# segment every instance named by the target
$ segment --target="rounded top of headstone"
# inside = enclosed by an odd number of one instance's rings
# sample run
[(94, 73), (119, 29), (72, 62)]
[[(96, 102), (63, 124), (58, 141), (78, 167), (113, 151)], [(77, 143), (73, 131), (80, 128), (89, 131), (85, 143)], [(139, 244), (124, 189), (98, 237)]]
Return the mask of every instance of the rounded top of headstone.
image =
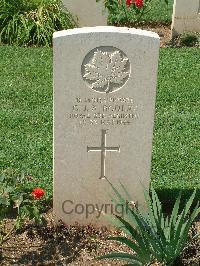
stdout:
[(158, 34), (154, 32), (139, 29), (123, 27), (105, 26), (97, 26), (95, 27), (87, 27), (70, 29), (56, 32), (53, 34), (53, 38), (65, 37), (66, 36), (79, 34), (96, 33), (118, 33), (125, 34), (140, 35), (146, 37), (153, 38), (159, 41), (159, 39), (160, 39)]

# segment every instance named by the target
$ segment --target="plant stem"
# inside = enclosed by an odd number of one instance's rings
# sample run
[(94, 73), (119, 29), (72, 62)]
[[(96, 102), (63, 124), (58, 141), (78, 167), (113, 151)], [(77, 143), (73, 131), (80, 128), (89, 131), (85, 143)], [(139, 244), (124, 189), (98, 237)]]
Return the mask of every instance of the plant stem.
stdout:
[(14, 224), (11, 228), (4, 237), (2, 233), (2, 235), (0, 239), (0, 249), (2, 249), (3, 245), (3, 243), (7, 240), (14, 230), (18, 221), (18, 220), (17, 218)]

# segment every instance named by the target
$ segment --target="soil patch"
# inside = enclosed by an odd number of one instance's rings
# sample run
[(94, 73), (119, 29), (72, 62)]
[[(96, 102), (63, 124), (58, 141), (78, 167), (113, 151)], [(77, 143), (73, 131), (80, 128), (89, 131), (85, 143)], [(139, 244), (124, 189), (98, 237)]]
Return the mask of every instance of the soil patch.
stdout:
[(144, 25), (146, 26), (141, 26), (141, 30), (142, 29), (154, 32), (158, 34), (160, 38), (160, 47), (168, 47), (171, 40), (171, 26), (169, 25)]
[[(52, 212), (50, 211), (46, 217), (47, 221), (47, 226), (37, 226), (28, 222), (22, 229), (13, 234), (9, 240), (4, 245), (3, 250), (0, 249), (0, 265), (4, 266), (13, 265), (27, 265), (25, 266), (34, 265), (51, 265), (90, 266), (96, 265), (101, 266), (105, 265), (109, 266), (118, 265), (124, 265), (121, 262), (108, 260), (98, 261), (94, 259), (98, 256), (116, 251), (129, 251), (126, 247), (115, 242), (106, 240), (107, 236), (121, 235), (121, 231), (108, 229), (106, 227), (98, 228), (94, 228), (92, 225), (84, 226), (77, 225), (73, 226), (66, 226), (62, 224), (56, 225), (53, 219)], [(184, 251), (182, 256), (176, 265), (191, 266), (195, 266), (199, 265), (200, 257), (200, 243), (199, 238), (190, 242), (188, 246)], [(191, 230), (190, 237), (200, 231), (200, 222), (196, 222)], [(8, 228), (12, 224), (13, 220), (8, 220), (7, 224)]]

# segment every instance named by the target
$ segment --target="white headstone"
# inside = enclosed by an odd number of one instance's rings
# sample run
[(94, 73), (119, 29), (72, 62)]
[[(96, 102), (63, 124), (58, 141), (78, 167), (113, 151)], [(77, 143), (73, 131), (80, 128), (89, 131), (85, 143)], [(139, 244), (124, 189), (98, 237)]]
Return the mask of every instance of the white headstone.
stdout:
[(200, 0), (174, 0), (173, 12), (172, 23), (172, 37), (174, 37), (180, 34), (182, 34), (186, 32), (200, 32)]
[(74, 16), (79, 27), (96, 26), (103, 26), (107, 25), (107, 12), (104, 6), (104, 1), (96, 2), (96, 0), (63, 0), (64, 5)]
[(58, 32), (54, 34), (54, 210), (58, 219), (62, 219), (67, 224), (78, 222), (82, 224), (92, 223), (100, 225), (104, 224), (104, 216), (102, 212), (111, 213), (113, 205), (108, 194), (112, 191), (104, 177), (108, 178), (119, 189), (119, 180), (128, 188), (135, 202), (137, 201), (140, 205), (144, 204), (143, 188), (148, 188), (150, 178), (152, 143), (158, 60), (159, 56), (159, 37), (155, 33), (141, 30), (111, 27), (91, 27)]

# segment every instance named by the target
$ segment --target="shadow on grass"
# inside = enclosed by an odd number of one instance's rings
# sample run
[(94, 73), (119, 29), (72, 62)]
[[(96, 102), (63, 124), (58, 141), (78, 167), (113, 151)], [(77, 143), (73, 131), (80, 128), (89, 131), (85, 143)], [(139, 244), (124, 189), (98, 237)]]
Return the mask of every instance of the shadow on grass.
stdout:
[[(163, 210), (164, 212), (168, 214), (171, 213), (172, 210), (176, 200), (180, 192), (182, 196), (181, 199), (180, 207), (183, 208), (191, 196), (194, 191), (194, 189), (169, 189), (164, 188), (160, 189), (156, 189), (156, 191), (161, 202), (162, 202)], [(199, 200), (200, 200), (200, 188), (198, 188), (196, 192), (196, 196), (194, 200), (193, 205), (192, 207), (194, 208)]]

